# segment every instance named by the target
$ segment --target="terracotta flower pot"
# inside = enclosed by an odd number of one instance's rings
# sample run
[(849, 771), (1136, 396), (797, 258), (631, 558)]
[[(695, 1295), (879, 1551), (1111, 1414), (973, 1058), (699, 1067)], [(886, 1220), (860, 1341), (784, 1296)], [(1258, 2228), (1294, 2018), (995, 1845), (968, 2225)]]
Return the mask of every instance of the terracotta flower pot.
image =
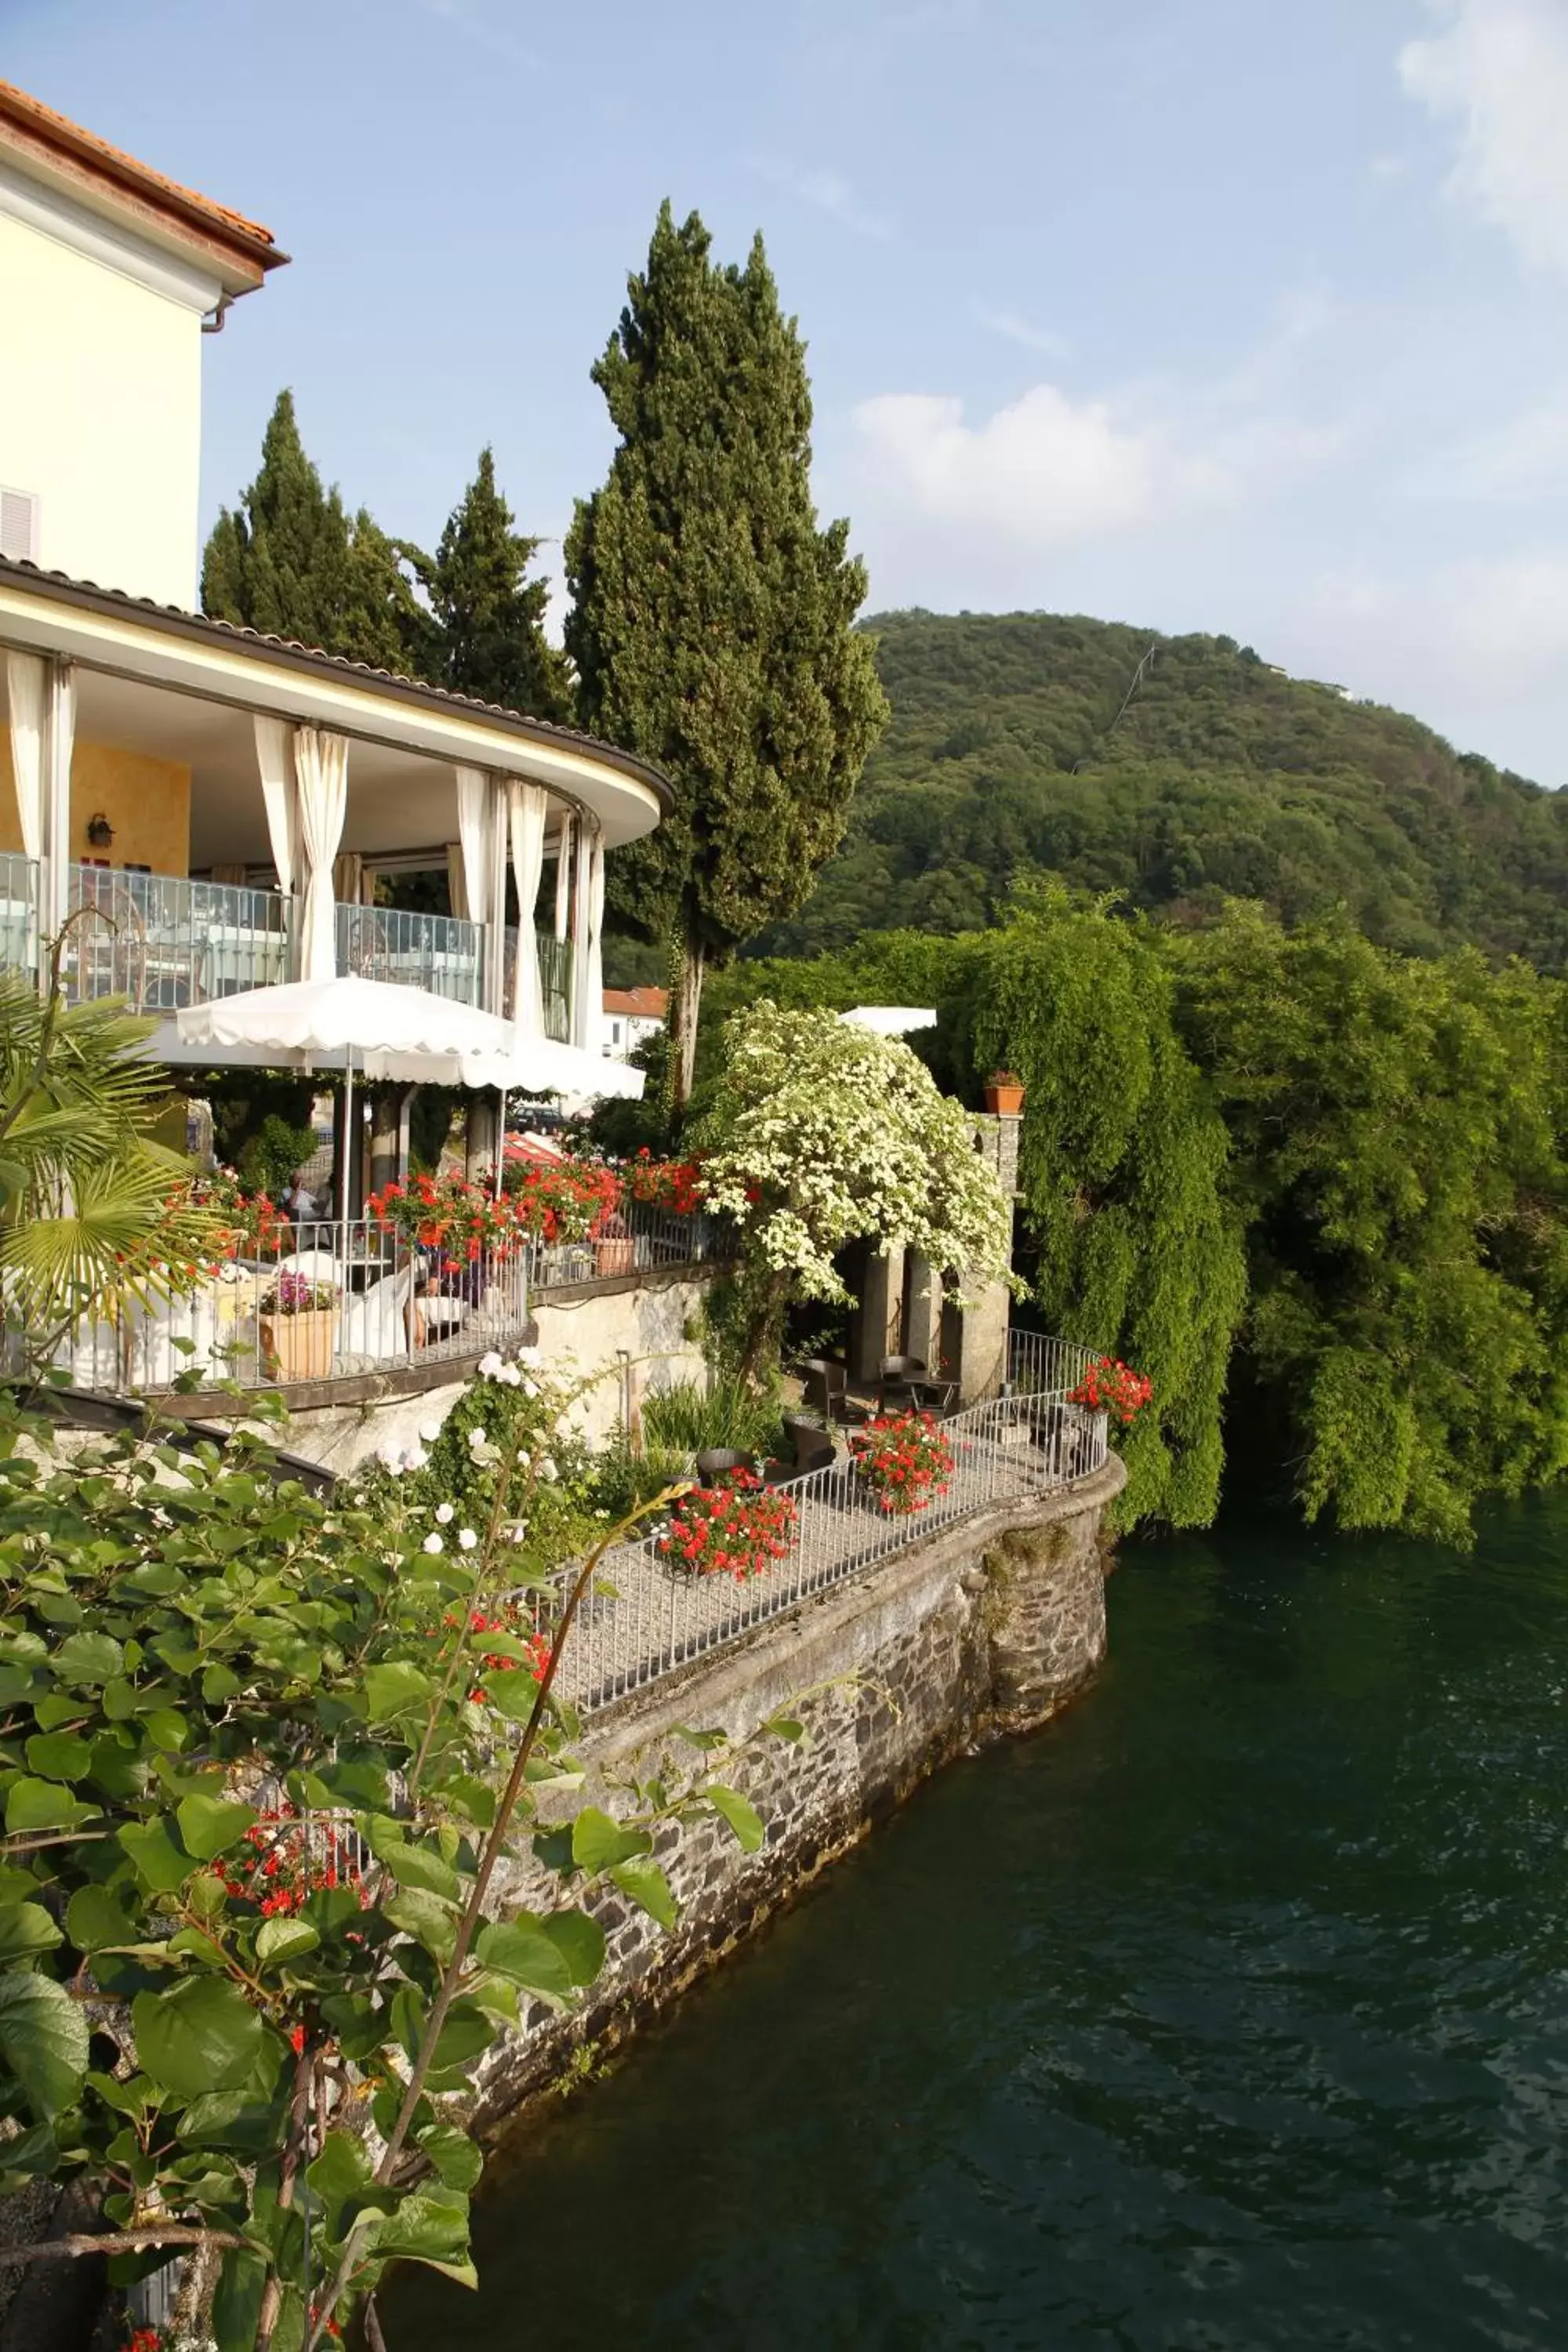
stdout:
[(600, 1277), (625, 1275), (635, 1271), (635, 1239), (628, 1235), (624, 1237), (606, 1237), (596, 1240), (594, 1244), (596, 1275)]
[(1025, 1087), (1011, 1073), (994, 1073), (984, 1084), (984, 1107), (988, 1114), (1014, 1117), (1021, 1115), (1025, 1097)]
[(279, 1379), (291, 1382), (329, 1377), (332, 1363), (334, 1316), (331, 1309), (312, 1309), (302, 1312), (263, 1316), (260, 1326), (263, 1349)]

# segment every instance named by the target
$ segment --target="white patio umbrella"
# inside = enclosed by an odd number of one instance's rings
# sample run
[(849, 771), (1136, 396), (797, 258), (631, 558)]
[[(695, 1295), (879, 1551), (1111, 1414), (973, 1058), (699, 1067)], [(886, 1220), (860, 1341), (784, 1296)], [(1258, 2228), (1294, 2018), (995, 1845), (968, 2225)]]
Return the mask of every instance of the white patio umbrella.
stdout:
[[(521, 1037), (514, 1024), (490, 1013), (412, 987), (348, 975), (248, 990), (178, 1011), (175, 1026), (183, 1043), (211, 1050), (237, 1049), (272, 1056), (309, 1072), (322, 1064), (345, 1069), (345, 1131), (351, 1126), (353, 1076), (391, 1082), (458, 1084), (477, 1090), (494, 1087), (503, 1096), (519, 1089), (641, 1096), (643, 1074), (549, 1039)], [(348, 1154), (345, 1150), (339, 1215), (347, 1218)]]
[(936, 1024), (936, 1009), (898, 1006), (861, 1005), (841, 1013), (839, 1017), (843, 1023), (860, 1026), (884, 1036), (901, 1036)]

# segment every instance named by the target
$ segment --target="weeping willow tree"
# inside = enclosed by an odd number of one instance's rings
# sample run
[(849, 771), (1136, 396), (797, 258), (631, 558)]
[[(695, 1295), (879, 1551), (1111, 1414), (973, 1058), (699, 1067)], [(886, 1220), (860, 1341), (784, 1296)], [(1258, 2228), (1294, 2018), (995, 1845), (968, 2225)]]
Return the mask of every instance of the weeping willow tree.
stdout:
[(1182, 1024), (1231, 1132), (1230, 1185), (1247, 1223), (1250, 1288), (1248, 1355), (1285, 1421), (1302, 1507), (1348, 1528), (1389, 1528), (1468, 1545), (1475, 1504), (1489, 1492), (1514, 1495), (1559, 1476), (1568, 1465), (1568, 1175), (1564, 1163), (1564, 1049), (1568, 992), (1516, 962), (1495, 971), (1471, 949), (1440, 960), (1407, 959), (1373, 947), (1342, 918), (1285, 930), (1258, 908), (1234, 906), (1214, 929), (1169, 942)]
[(1150, 1517), (1178, 1526), (1207, 1525), (1217, 1510), (1223, 1460), (1221, 1411), (1232, 1345), (1246, 1305), (1247, 1276), (1240, 1220), (1226, 1196), (1227, 1132), (1174, 1024), (1173, 984), (1152, 930), (1099, 906), (1047, 892), (1026, 904), (1005, 929), (967, 943), (956, 1016), (962, 1042), (977, 1069), (1011, 1068), (1027, 1087), (1019, 1168), (1021, 1218), (1038, 1255), (1037, 1295), (1054, 1328), (1132, 1362), (1153, 1381), (1153, 1402), (1134, 1424), (1124, 1447), (1129, 1476), (1120, 1512), (1125, 1524)]
[(25, 1337), (27, 1352), (44, 1360), (75, 1322), (121, 1299), (164, 1297), (183, 1280), (183, 1269), (212, 1252), (216, 1232), (211, 1218), (187, 1204), (185, 1160), (157, 1143), (151, 1130), (167, 1093), (163, 1074), (138, 1052), (154, 1024), (127, 1015), (117, 1001), (66, 1005), (56, 976), (42, 994), (26, 976), (0, 973), (0, 1267), (12, 1333)]

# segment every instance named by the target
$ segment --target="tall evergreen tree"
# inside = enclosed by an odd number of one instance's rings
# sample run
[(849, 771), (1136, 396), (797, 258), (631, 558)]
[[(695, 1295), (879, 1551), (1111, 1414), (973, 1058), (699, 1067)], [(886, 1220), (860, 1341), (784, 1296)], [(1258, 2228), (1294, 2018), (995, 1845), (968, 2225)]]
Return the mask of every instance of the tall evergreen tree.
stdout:
[(392, 542), (363, 509), (351, 522), (337, 488), (326, 490), (300, 440), (291, 391), (280, 392), (264, 437), (260, 468), (235, 510), (221, 509), (205, 553), (202, 586), (203, 610), (212, 615), (380, 667), (404, 670), (419, 612)]
[(679, 955), (672, 1008), (672, 1092), (679, 1111), (689, 1095), (703, 971), (767, 923), (799, 908), (843, 832), (849, 795), (887, 714), (868, 641), (851, 626), (867, 588), (863, 565), (847, 554), (847, 523), (818, 530), (809, 485), (811, 401), (796, 323), (783, 317), (759, 236), (742, 269), (710, 262), (710, 236), (695, 213), (678, 228), (667, 200), (658, 215), (645, 274), (632, 276), (619, 326), (593, 372), (620, 437), (605, 484), (578, 508), (565, 551), (574, 602), (565, 641), (578, 669), (584, 721), (662, 768), (677, 788), (677, 808), (653, 835), (618, 855), (609, 873), (613, 906), (643, 936), (671, 940)]
[(513, 513), (496, 484), (492, 449), (488, 445), (480, 452), (475, 478), (448, 519), (434, 558), (405, 543), (402, 549), (428, 599), (426, 676), (464, 693), (545, 719), (563, 719), (570, 715), (572, 697), (567, 663), (543, 634), (548, 583), (527, 576), (542, 541), (515, 530)]

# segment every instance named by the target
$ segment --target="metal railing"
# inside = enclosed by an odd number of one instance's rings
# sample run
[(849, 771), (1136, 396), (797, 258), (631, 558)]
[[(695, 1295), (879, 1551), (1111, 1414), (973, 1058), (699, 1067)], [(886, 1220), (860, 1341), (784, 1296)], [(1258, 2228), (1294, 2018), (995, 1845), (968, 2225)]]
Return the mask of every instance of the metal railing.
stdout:
[(289, 972), (289, 902), (279, 894), (218, 883), (77, 864), (68, 870), (68, 912), (76, 919), (67, 929), (61, 956), (62, 982), (69, 1002), (123, 995), (137, 1011), (165, 1012), (286, 981)]
[(1014, 1391), (1028, 1393), (1067, 1392), (1077, 1387), (1084, 1379), (1090, 1367), (1102, 1360), (1099, 1350), (1047, 1334), (1012, 1328), (1008, 1328), (1007, 1381)]
[[(563, 1045), (571, 1042), (571, 1005), (574, 947), (571, 940), (558, 940), (551, 932), (536, 932), (536, 948), (539, 965), (543, 1035)], [(504, 935), (502, 1005), (509, 1016), (513, 1004), (519, 933), (516, 926), (507, 925)]]
[[(297, 1224), (279, 1255), (235, 1259), (195, 1277), (187, 1292), (146, 1307), (129, 1301), (81, 1326), (63, 1343), (55, 1359), (78, 1385), (136, 1393), (164, 1391), (187, 1373), (204, 1386), (275, 1387), (475, 1357), (519, 1343), (529, 1323), (529, 1269), (526, 1251), (482, 1250), (475, 1259), (449, 1260), (440, 1249), (420, 1250), (368, 1220), (321, 1220)], [(279, 1276), (296, 1276), (331, 1288), (331, 1297), (301, 1312), (279, 1308)]]
[(482, 1003), (484, 926), (465, 919), (339, 902), (336, 908), (338, 973), (416, 987), (453, 1001), (477, 1006)]
[(36, 970), (37, 954), (37, 905), (38, 877), (37, 862), (19, 853), (0, 854), (0, 960), (6, 968), (31, 972)]
[(610, 1231), (595, 1240), (550, 1245), (535, 1243), (531, 1253), (530, 1286), (536, 1294), (574, 1284), (668, 1267), (721, 1262), (733, 1255), (734, 1234), (730, 1223), (701, 1211), (685, 1213), (633, 1202), (616, 1214)]
[(965, 1518), (1001, 1502), (1020, 1501), (1071, 1486), (1102, 1469), (1108, 1455), (1107, 1417), (1077, 1405), (1060, 1391), (1001, 1396), (956, 1414), (940, 1424), (955, 1459), (948, 1487), (917, 1515), (884, 1517), (864, 1475), (846, 1458), (784, 1486), (795, 1508), (786, 1553), (762, 1575), (739, 1585), (724, 1575), (696, 1577), (666, 1560), (658, 1534), (607, 1553), (596, 1588), (582, 1603), (563, 1654), (557, 1685), (560, 1694), (586, 1713), (604, 1708), (748, 1633), (754, 1627)]

